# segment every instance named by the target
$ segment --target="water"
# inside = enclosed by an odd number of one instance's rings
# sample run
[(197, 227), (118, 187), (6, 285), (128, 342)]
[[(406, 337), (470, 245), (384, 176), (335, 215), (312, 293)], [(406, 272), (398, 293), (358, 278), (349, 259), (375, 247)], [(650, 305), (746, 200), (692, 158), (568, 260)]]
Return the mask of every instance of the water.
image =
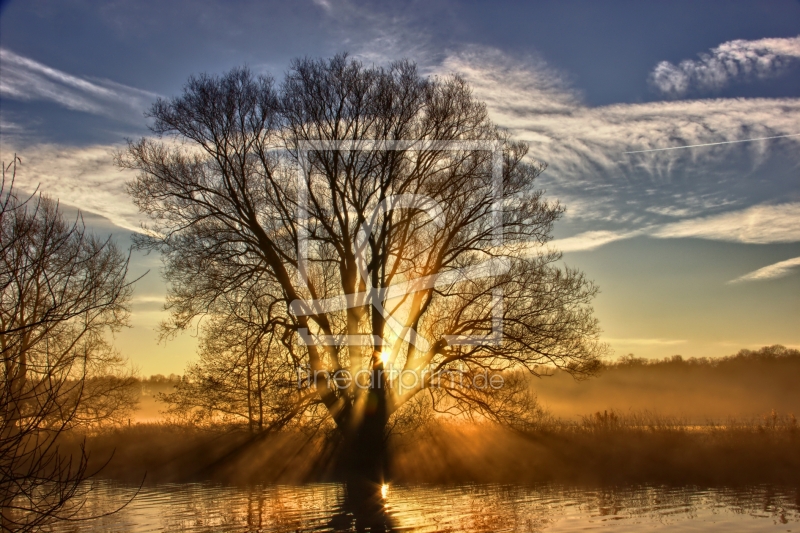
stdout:
[[(769, 487), (724, 488), (643, 486), (627, 487), (583, 488), (552, 485), (517, 486), (499, 485), (419, 486), (389, 486), (377, 518), (347, 500), (345, 486), (338, 484), (312, 484), (300, 486), (263, 486), (241, 487), (199, 483), (145, 486), (131, 504), (116, 514), (85, 522), (62, 523), (48, 530), (55, 532), (238, 532), (355, 531), (367, 527), (414, 532), (491, 532), (507, 531), (556, 532), (589, 531), (627, 532), (652, 531), (754, 532), (759, 531), (800, 532), (800, 490)], [(99, 480), (87, 503), (86, 512), (98, 513), (126, 500), (137, 488)]]

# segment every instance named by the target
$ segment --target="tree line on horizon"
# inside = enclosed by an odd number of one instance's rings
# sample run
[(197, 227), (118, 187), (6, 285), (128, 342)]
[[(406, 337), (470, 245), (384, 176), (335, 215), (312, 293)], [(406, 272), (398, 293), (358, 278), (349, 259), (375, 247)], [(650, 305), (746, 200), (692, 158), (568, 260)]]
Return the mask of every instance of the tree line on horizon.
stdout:
[[(259, 393), (252, 385), (248, 388), (246, 365), (249, 363), (243, 355), (236, 357), (231, 351), (212, 354), (206, 353), (199, 361), (188, 364), (185, 374), (155, 375), (135, 379), (140, 386), (157, 386), (156, 400), (165, 407), (162, 412), (168, 419), (176, 422), (202, 425), (225, 424), (235, 425), (240, 424), (255, 432), (263, 430), (263, 416), (252, 408), (264, 404), (258, 397)], [(773, 345), (754, 350), (743, 349), (734, 354), (718, 357), (685, 358), (679, 355), (656, 359), (638, 358), (630, 354), (606, 360), (591, 386), (601, 386), (608, 372), (642, 369), (649, 374), (662, 375), (665, 379), (671, 377), (664, 373), (683, 370), (721, 373), (740, 370), (736, 377), (752, 381), (769, 365), (776, 366), (790, 372), (800, 363), (800, 350)], [(541, 387), (546, 396), (539, 395), (539, 400), (559, 397), (557, 392), (561, 382), (543, 382), (532, 377), (527, 384), (535, 394)], [(619, 388), (636, 385), (636, 377), (632, 376), (624, 383), (616, 383)], [(734, 416), (741, 414), (733, 407), (725, 415)], [(668, 388), (674, 384), (671, 378), (663, 383)], [(615, 384), (609, 383), (604, 387), (613, 389)], [(647, 390), (639, 390), (638, 394), (647, 395)], [(577, 385), (571, 388), (585, 387), (588, 385)], [(630, 402), (636, 403), (631, 395)]]

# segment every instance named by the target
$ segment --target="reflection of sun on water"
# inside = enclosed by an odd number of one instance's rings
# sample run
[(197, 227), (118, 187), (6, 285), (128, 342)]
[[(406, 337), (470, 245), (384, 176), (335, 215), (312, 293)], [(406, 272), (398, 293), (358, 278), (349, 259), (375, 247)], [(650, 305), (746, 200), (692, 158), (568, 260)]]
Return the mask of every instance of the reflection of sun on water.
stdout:
[[(387, 500), (389, 484), (378, 485), (385, 508), (377, 512), (379, 525), (386, 531), (391, 520), (391, 530), (410, 532), (453, 531), (484, 533), (499, 531), (573, 531), (598, 528), (601, 523), (628, 531), (665, 527), (722, 533), (729, 531), (757, 532), (768, 528), (769, 523), (792, 524), (784, 529), (798, 530), (795, 526), (800, 520), (796, 489), (764, 486), (699, 490), (692, 486), (681, 487), (644, 486), (597, 489), (544, 484), (535, 486), (500, 485), (394, 486), (391, 506)], [(121, 511), (76, 526), (74, 522), (54, 524), (53, 533), (103, 533), (107, 531), (183, 531), (190, 528), (197, 533), (213, 533), (219, 531), (272, 531), (353, 530), (353, 507), (343, 508), (347, 488), (336, 484), (317, 484), (294, 486), (259, 486), (237, 487), (200, 483), (143, 487), (140, 495)], [(98, 514), (115, 508), (115, 502), (125, 501), (136, 488), (100, 479), (96, 487), (88, 493), (87, 512)], [(375, 510), (360, 518), (372, 526)]]

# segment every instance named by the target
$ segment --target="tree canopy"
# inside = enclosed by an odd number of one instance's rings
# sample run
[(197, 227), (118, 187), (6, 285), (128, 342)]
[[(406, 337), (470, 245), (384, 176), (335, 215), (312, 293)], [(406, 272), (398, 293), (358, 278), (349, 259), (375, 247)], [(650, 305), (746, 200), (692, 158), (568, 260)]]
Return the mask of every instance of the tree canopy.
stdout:
[[(281, 83), (239, 67), (223, 75), (192, 75), (180, 96), (156, 101), (150, 111), (154, 136), (131, 142), (117, 157), (120, 167), (138, 171), (128, 190), (149, 221), (135, 242), (142, 248), (162, 252), (169, 289), (165, 335), (198, 321), (208, 347), (231, 332), (239, 341), (225, 346), (246, 358), (257, 342), (270, 344), (257, 355), (274, 376), (268, 388), (278, 396), (266, 426), (274, 427), (327, 414), (344, 430), (362, 427), (366, 418), (378, 416), (378, 427), (423, 390), (432, 409), (507, 421), (523, 417), (527, 386), (512, 377), (520, 371), (538, 375), (545, 367), (563, 368), (578, 376), (594, 373), (603, 348), (590, 303), (597, 289), (580, 271), (559, 265), (560, 254), (546, 245), (563, 207), (545, 199), (534, 183), (545, 166), (529, 158), (527, 144), (513, 140), (490, 120), (487, 110), (460, 76), (424, 77), (410, 60), (368, 67), (342, 54), (328, 60), (295, 59)], [(503, 387), (475, 387), (475, 378), (486, 374), (510, 377)], [(368, 373), (367, 385), (356, 378), (360, 370)]]

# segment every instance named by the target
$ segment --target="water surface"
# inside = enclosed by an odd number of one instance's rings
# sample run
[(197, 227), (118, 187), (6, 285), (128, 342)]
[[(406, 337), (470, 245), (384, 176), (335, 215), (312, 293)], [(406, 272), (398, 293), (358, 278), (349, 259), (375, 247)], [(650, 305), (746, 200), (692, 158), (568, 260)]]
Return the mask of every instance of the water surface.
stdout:
[[(299, 486), (261, 486), (241, 487), (199, 483), (145, 486), (131, 503), (119, 513), (91, 521), (58, 525), (49, 530), (56, 532), (241, 532), (256, 531), (267, 532), (387, 530), (417, 532), (545, 531), (550, 532), (592, 531), (625, 532), (653, 531), (754, 532), (759, 531), (800, 532), (800, 489), (761, 487), (731, 488), (643, 486), (582, 488), (554, 485), (513, 486), (503, 485), (467, 485), (449, 486), (407, 485), (389, 486), (378, 513), (348, 500), (346, 487), (339, 484), (311, 484)], [(108, 481), (97, 481), (86, 507), (86, 512), (99, 512), (126, 500), (137, 488)]]

